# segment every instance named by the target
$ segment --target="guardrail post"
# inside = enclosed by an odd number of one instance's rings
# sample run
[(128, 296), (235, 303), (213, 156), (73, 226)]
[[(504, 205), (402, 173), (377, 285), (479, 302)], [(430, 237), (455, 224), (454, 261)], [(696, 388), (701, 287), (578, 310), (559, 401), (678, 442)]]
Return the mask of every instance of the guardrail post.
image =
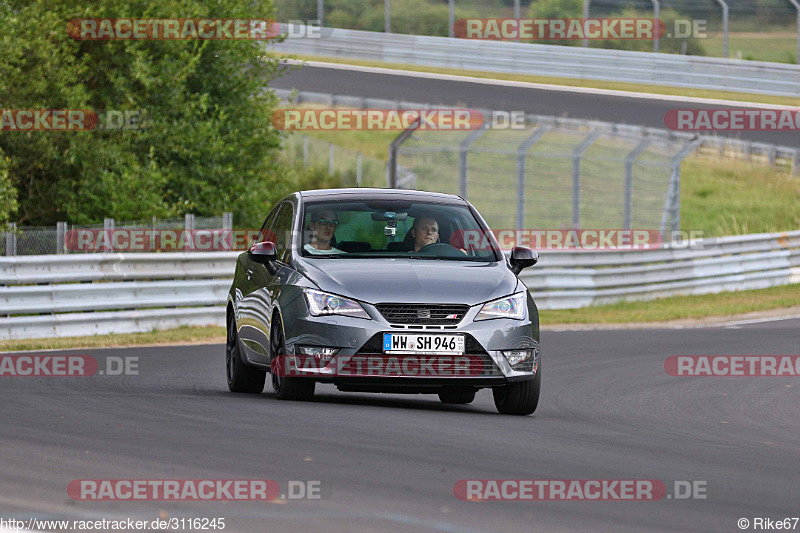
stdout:
[(360, 187), (361, 182), (362, 178), (362, 154), (360, 151), (356, 153), (356, 187)]
[(8, 225), (6, 236), (6, 256), (16, 256), (17, 246), (17, 234), (16, 236), (17, 227), (16, 223), (12, 222)]
[(641, 153), (651, 142), (650, 138), (644, 137), (626, 157), (625, 168), (624, 203), (623, 228), (628, 230), (632, 229), (632, 191), (633, 169), (633, 165), (636, 159)]
[(106, 235), (105, 242), (108, 244), (104, 244), (103, 249), (104, 252), (109, 252), (113, 251), (113, 234), (115, 226), (115, 222), (113, 218), (104, 218), (104, 231)]
[(594, 130), (577, 146), (573, 153), (573, 183), (572, 206), (572, 226), (575, 230), (580, 228), (580, 165), (582, 154), (603, 132), (602, 130)]
[(796, 149), (795, 152), (793, 160), (793, 174), (796, 176), (800, 175), (800, 149)]
[(659, 26), (654, 35), (653, 48), (653, 53), (658, 53), (659, 49), (660, 35), (659, 37), (660, 23), (659, 19), (660, 15), (660, 5), (659, 0), (651, 0), (654, 8), (654, 15), (655, 23)]
[(305, 169), (309, 166), (309, 136), (303, 133), (303, 163)]
[(65, 243), (67, 231), (67, 223), (58, 221), (56, 228), (56, 254), (60, 255), (65, 253)]
[(544, 134), (552, 128), (548, 125), (544, 125), (536, 128), (532, 134), (524, 141), (519, 146), (517, 152), (517, 208), (516, 227), (521, 230), (525, 228), (525, 207), (526, 163), (527, 153), (534, 144), (539, 141)]
[(387, 164), (387, 180), (389, 188), (397, 188), (397, 153), (400, 147), (413, 133), (419, 126), (420, 122), (417, 118), (409, 128), (400, 133), (392, 142), (389, 149), (389, 160)]

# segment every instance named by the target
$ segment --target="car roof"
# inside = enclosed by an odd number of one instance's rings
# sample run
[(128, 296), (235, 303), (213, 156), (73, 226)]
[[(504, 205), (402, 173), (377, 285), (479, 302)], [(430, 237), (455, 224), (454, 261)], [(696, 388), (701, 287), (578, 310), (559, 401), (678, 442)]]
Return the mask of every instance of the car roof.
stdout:
[(439, 202), (466, 205), (467, 203), (464, 199), (456, 195), (434, 192), (403, 189), (368, 188), (340, 188), (336, 189), (323, 189), (299, 191), (300, 196), (304, 200), (315, 200), (332, 199), (336, 198), (342, 200), (380, 199), (425, 200), (430, 200)]

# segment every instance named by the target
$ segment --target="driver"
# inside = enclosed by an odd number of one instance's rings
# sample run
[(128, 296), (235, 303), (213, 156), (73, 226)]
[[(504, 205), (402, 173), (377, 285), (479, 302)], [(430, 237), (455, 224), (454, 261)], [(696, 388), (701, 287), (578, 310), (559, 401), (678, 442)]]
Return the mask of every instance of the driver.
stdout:
[(415, 219), (411, 228), (410, 233), (414, 239), (414, 252), (418, 252), (424, 247), (437, 242), (439, 238), (439, 225), (435, 218), (427, 216), (423, 216)]
[(304, 250), (312, 255), (335, 254), (345, 253), (343, 251), (331, 246), (338, 223), (337, 213), (332, 210), (323, 210), (315, 213), (311, 216), (310, 229), (312, 233), (310, 242), (304, 246)]

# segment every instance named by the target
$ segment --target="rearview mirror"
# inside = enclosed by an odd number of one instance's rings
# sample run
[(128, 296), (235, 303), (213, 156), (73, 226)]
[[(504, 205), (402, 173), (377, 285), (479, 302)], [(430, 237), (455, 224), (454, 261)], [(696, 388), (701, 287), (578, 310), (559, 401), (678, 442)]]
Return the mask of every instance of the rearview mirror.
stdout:
[(276, 247), (274, 243), (270, 241), (264, 241), (253, 244), (249, 250), (249, 253), (254, 261), (264, 264), (269, 263), (276, 260)]
[(539, 256), (537, 252), (525, 247), (514, 247), (511, 252), (510, 259), (510, 267), (516, 276), (525, 268), (535, 265), (538, 261)]

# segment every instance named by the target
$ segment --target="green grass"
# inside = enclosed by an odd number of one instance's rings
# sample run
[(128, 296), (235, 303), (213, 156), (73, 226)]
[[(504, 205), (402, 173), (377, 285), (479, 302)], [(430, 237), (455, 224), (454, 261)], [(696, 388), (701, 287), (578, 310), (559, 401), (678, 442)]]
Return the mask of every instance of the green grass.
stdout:
[(581, 324), (658, 322), (685, 319), (698, 319), (723, 316), (733, 316), (739, 314), (800, 306), (800, 283), (765, 289), (702, 295), (677, 296), (647, 301), (621, 302), (616, 304), (577, 309), (551, 310), (540, 310), (540, 321), (544, 326), (555, 324)]
[(70, 349), (156, 345), (207, 343), (224, 343), (226, 335), (224, 327), (191, 327), (187, 326), (167, 330), (138, 333), (74, 337), (69, 337), (34, 339), (6, 340), (0, 341), (0, 352), (31, 350), (62, 349)]
[[(788, 31), (754, 32), (729, 32), (729, 58), (748, 60), (788, 63), (796, 63), (797, 57), (797, 33), (795, 29)], [(701, 41), (709, 55), (722, 56), (723, 50), (723, 39), (722, 32), (718, 31)]]
[(747, 93), (696, 89), (650, 84), (639, 84), (547, 76), (508, 74), (500, 73), (402, 64), (360, 60), (347, 58), (290, 54), (285, 56), (302, 60), (406, 70), (412, 71), (467, 76), (480, 78), (537, 83), (577, 87), (593, 88), (701, 98), (723, 99), (736, 101), (794, 106), (800, 106), (800, 98), (775, 96)]

